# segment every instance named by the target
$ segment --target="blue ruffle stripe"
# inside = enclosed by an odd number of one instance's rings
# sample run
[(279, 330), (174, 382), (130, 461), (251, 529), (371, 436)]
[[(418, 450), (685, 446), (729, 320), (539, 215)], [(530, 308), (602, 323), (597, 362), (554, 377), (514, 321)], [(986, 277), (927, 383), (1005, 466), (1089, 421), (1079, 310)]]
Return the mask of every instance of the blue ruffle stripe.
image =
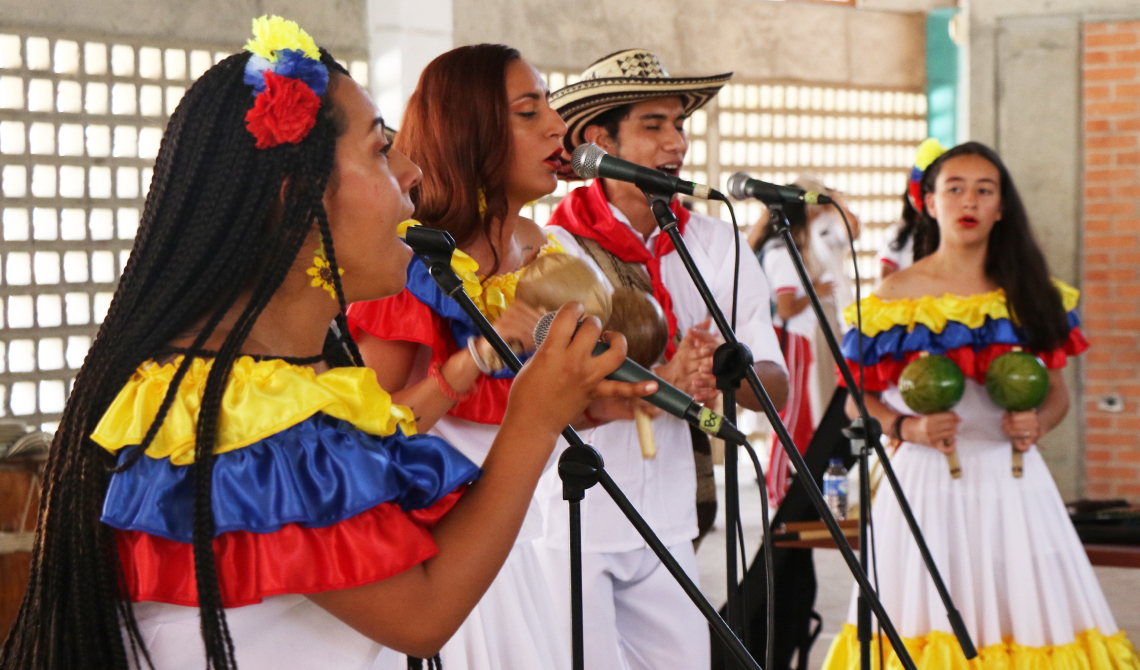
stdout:
[(307, 57), (302, 50), (282, 49), (276, 51), (277, 59), (274, 63), (256, 54), (251, 55), (245, 69), (243, 80), (245, 84), (253, 86), (255, 97), (266, 89), (264, 72), (269, 69), (279, 76), (301, 80), (319, 97), (326, 93), (329, 75), (326, 67), (321, 61)]
[[(476, 480), (482, 471), (446, 441), (431, 435), (406, 436), (400, 431), (385, 438), (362, 432), (351, 423), (321, 413), (250, 446), (218, 455), (214, 466), (212, 499), (217, 534), (240, 530), (269, 534), (292, 522), (308, 527), (330, 526), (386, 502), (397, 502), (405, 511), (428, 508), (461, 485)], [(178, 542), (193, 542), (194, 466), (172, 466), (168, 460), (144, 456), (126, 472), (114, 474), (104, 503), (102, 522), (119, 529), (140, 531)], [(121, 451), (121, 461), (130, 450)]]
[[(985, 323), (977, 329), (971, 329), (959, 322), (949, 321), (942, 333), (934, 333), (926, 325), (918, 324), (908, 331), (908, 325), (897, 325), (872, 337), (863, 336), (863, 367), (875, 366), (884, 356), (902, 360), (908, 352), (923, 351), (940, 356), (948, 351), (969, 345), (977, 351), (994, 344), (1021, 345), (1024, 340), (1019, 330), (1007, 319), (992, 319), (987, 317)], [(853, 361), (859, 361), (859, 334), (856, 328), (851, 328), (845, 335), (841, 347), (844, 358)], [(1075, 309), (1067, 314), (1070, 328), (1078, 327), (1081, 321)]]
[[(469, 340), (479, 334), (472, 321), (455, 300), (445, 295), (435, 282), (424, 263), (420, 261), (418, 257), (414, 257), (408, 266), (406, 288), (416, 298), (441, 317), (449, 319), (452, 336), (457, 345), (461, 349), (467, 346)], [(491, 375), (495, 378), (512, 378), (516, 375), (505, 367)], [(525, 362), (529, 355), (520, 355), (520, 360)]]

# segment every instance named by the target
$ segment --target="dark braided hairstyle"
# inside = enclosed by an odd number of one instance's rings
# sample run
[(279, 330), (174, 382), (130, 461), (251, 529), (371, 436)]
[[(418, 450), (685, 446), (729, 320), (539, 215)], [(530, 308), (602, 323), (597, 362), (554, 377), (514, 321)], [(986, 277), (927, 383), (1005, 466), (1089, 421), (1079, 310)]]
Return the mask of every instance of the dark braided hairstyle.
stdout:
[[(113, 530), (99, 521), (111, 470), (131, 467), (155, 437), (192, 362), (228, 311), (246, 294), (249, 300), (213, 359), (200, 407), (193, 467), (195, 496), (193, 545), (202, 634), (209, 669), (235, 668), (234, 649), (226, 623), (212, 549), (215, 527), (210, 501), (218, 416), (229, 374), (253, 325), (291, 269), (313, 227), (319, 229), (342, 311), (326, 339), (324, 354), (330, 365), (351, 365), (361, 360), (344, 318), (345, 300), (322, 198), (334, 167), (336, 142), (345, 122), (329, 98), (338, 78), (349, 74), (324, 50), (320, 59), (332, 75), (315, 126), (302, 142), (258, 150), (243, 118), (255, 100), (243, 76), (249, 52), (231, 56), (210, 69), (189, 89), (170, 120), (161, 145), (150, 190), (133, 249), (105, 319), (77, 377), (54, 440), (44, 480), (29, 584), (16, 621), (0, 655), (0, 669), (128, 668), (128, 650), (136, 665), (150, 661), (133, 614)], [(121, 451), (118, 460), (88, 438), (107, 408), (141, 363), (158, 355), (202, 320), (205, 324), (180, 364), (158, 414), (141, 445)]]

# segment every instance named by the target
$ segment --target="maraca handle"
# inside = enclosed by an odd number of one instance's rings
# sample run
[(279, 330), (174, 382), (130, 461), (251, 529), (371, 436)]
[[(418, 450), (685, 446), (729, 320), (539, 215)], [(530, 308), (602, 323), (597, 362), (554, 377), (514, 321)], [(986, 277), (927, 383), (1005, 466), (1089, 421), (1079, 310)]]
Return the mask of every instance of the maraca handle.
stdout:
[(634, 408), (634, 414), (641, 451), (643, 458), (647, 460), (655, 458), (657, 453), (651, 418), (643, 411), (639, 408)]

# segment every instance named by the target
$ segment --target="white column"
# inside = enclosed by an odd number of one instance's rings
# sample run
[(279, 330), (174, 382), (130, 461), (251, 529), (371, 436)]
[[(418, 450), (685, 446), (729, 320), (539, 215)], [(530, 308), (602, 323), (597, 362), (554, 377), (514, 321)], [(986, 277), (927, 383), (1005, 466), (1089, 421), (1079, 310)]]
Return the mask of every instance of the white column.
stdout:
[(453, 24), (452, 0), (368, 0), (369, 24), (369, 42), (371, 62), (371, 86), (376, 101), (387, 124), (392, 127), (399, 126), (406, 102), (414, 90), (421, 72), (431, 60), (452, 48)]

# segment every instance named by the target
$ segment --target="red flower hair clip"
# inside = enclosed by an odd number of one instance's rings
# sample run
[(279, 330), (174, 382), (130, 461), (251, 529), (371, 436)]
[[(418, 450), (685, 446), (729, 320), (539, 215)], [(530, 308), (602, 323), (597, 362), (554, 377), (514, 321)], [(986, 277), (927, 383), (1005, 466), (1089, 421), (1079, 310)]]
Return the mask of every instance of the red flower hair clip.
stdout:
[(246, 49), (252, 54), (246, 66), (244, 82), (254, 87), (255, 104), (246, 114), (246, 128), (257, 138), (256, 148), (267, 149), (287, 143), (297, 144), (305, 138), (315, 125), (320, 106), (320, 97), (327, 90), (328, 70), (320, 60), (320, 52), (310, 36), (295, 23), (277, 16), (263, 17), (253, 20), (254, 39), (247, 42)]

